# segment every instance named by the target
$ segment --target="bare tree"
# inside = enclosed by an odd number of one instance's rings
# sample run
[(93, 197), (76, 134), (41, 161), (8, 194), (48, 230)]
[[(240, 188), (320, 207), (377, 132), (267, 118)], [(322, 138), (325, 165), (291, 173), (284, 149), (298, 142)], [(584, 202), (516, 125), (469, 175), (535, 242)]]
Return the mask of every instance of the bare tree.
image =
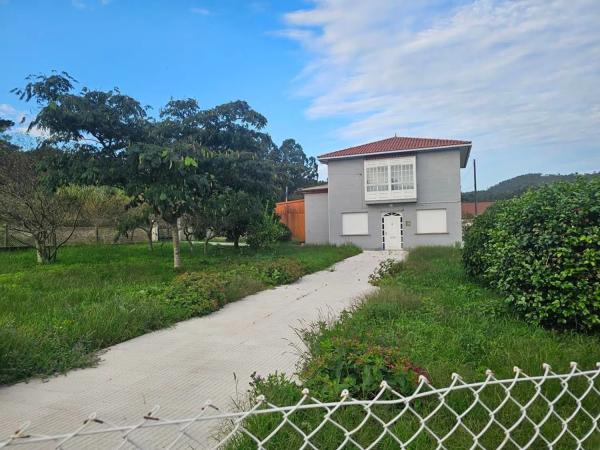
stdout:
[[(80, 199), (65, 191), (55, 192), (45, 187), (42, 178), (37, 169), (38, 164), (44, 155), (44, 150), (23, 152), (11, 145), (0, 145), (0, 221), (7, 223), (9, 227), (21, 234), (31, 237), (35, 243), (38, 263), (49, 263), (55, 261), (58, 249), (66, 243), (73, 235), (80, 215), (81, 207)], [(67, 231), (59, 234), (59, 229)]]

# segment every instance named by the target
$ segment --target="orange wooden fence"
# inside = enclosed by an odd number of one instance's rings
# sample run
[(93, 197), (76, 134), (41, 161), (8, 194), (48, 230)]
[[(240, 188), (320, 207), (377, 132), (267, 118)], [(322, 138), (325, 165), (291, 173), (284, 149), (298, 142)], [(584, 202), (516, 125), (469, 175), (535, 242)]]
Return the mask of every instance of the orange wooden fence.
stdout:
[(281, 222), (288, 226), (292, 233), (292, 239), (304, 242), (305, 238), (305, 218), (304, 199), (294, 200), (286, 202), (282, 202), (276, 203), (275, 212), (280, 218)]

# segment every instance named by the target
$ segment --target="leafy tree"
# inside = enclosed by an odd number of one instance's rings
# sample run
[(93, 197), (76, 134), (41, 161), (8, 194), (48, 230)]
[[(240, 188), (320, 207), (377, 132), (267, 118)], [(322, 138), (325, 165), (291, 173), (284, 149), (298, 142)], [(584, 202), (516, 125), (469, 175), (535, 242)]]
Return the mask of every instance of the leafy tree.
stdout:
[(255, 249), (264, 248), (269, 248), (277, 242), (281, 240), (286, 230), (281, 225), (276, 215), (268, 208), (264, 208), (257, 220), (253, 221), (250, 226), (248, 232), (247, 241), (250, 247)]
[(218, 205), (218, 200), (214, 196), (207, 199), (203, 202), (195, 206), (193, 212), (184, 216), (181, 224), (188, 230), (189, 234), (203, 240), (204, 255), (208, 253), (208, 245), (211, 239), (223, 234), (222, 227), (222, 221), (223, 217)]
[(4, 133), (13, 126), (14, 126), (14, 122), (10, 120), (0, 118), (0, 139), (6, 140), (8, 139), (3, 136), (3, 132)]
[(196, 99), (172, 99), (160, 111), (158, 120), (149, 119), (144, 108), (134, 99), (120, 93), (118, 89), (104, 92), (83, 88), (77, 93), (73, 92), (76, 80), (64, 72), (28, 77), (26, 87), (14, 91), (25, 101), (35, 99), (42, 109), (31, 125), (47, 130), (50, 137), (44, 142), (56, 144), (67, 150), (47, 163), (44, 168), (48, 182), (52, 187), (70, 184), (102, 184), (122, 188), (135, 204), (146, 204), (172, 228), (175, 268), (180, 266), (178, 221), (185, 216), (195, 217), (199, 211), (206, 211), (205, 204), (213, 194), (229, 191), (242, 192), (260, 202), (273, 198), (275, 178), (273, 160), (267, 158), (276, 148), (268, 134), (262, 131), (267, 122), (265, 117), (254, 110), (244, 101), (235, 101), (204, 110), (200, 109)]
[(262, 212), (262, 205), (259, 200), (246, 192), (242, 191), (236, 191), (229, 189), (220, 195), (218, 199), (222, 220), (222, 230), (228, 240), (233, 241), (235, 249), (239, 247), (240, 238), (246, 234), (252, 224), (260, 220)]
[(302, 146), (293, 139), (285, 139), (279, 148), (275, 148), (271, 153), (270, 158), (276, 163), (277, 171), (278, 185), (280, 190), (279, 199), (284, 199), (287, 193), (291, 194), (298, 189), (315, 183), (318, 179), (318, 165), (314, 157), (307, 157), (304, 152)]
[(257, 156), (265, 157), (272, 149), (274, 145), (269, 135), (261, 131), (267, 125), (267, 119), (248, 105), (245, 101), (238, 100), (217, 106), (199, 113), (199, 124), (201, 129), (200, 138), (200, 143), (207, 148), (220, 152), (233, 151), (249, 152)]
[(95, 234), (96, 242), (99, 242), (99, 226), (106, 225), (115, 226), (120, 218), (124, 213), (127, 206), (131, 200), (126, 196), (122, 190), (107, 186), (88, 186), (70, 185), (62, 189), (76, 197), (80, 198), (82, 204), (81, 215), (81, 221), (92, 225), (95, 229)]
[(195, 205), (199, 203), (207, 196), (210, 189), (210, 176), (199, 170), (199, 161), (202, 157), (202, 152), (197, 152), (190, 146), (165, 146), (141, 143), (132, 145), (125, 153), (127, 171), (132, 175), (123, 186), (127, 194), (149, 205), (157, 215), (170, 225), (172, 233), (174, 265), (175, 269), (181, 267), (179, 232), (178, 222), (184, 215), (192, 212)]
[(143, 136), (147, 113), (137, 100), (122, 94), (117, 88), (107, 91), (91, 90), (85, 87), (78, 93), (74, 93), (74, 83), (78, 82), (66, 72), (59, 73), (55, 72), (51, 75), (31, 75), (25, 79), (29, 81), (23, 89), (12, 89), (22, 100), (28, 101), (35, 100), (41, 108), (35, 119), (30, 123), (29, 128), (37, 127), (50, 133), (45, 142), (70, 145), (80, 147), (90, 146), (108, 153), (113, 153), (126, 147), (132, 142), (140, 140)]
[(120, 236), (127, 236), (131, 233), (132, 235), (138, 228), (146, 234), (149, 250), (153, 251), (153, 230), (158, 223), (158, 219), (150, 205), (143, 203), (141, 204), (127, 209), (124, 214), (120, 215), (117, 222), (117, 231), (118, 233), (116, 239)]
[[(37, 167), (39, 160), (45, 156), (43, 151), (34, 151), (24, 152), (11, 146), (0, 146), (0, 220), (6, 223), (14, 230), (33, 239), (36, 249), (38, 263), (49, 263), (55, 261), (58, 250), (70, 239), (74, 232), (80, 217), (81, 207), (81, 199), (66, 190), (53, 191), (47, 188), (38, 172)], [(63, 236), (59, 233), (63, 227), (67, 230)]]

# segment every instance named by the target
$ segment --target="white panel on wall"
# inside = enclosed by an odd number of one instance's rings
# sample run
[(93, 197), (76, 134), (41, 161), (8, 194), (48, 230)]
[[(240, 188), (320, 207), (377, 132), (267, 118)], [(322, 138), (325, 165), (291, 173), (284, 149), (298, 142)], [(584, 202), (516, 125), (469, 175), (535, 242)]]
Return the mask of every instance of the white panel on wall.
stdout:
[(368, 213), (342, 213), (342, 235), (364, 235), (368, 234)]
[(446, 209), (432, 209), (428, 210), (417, 210), (417, 233), (424, 234), (443, 233), (447, 233), (447, 220)]

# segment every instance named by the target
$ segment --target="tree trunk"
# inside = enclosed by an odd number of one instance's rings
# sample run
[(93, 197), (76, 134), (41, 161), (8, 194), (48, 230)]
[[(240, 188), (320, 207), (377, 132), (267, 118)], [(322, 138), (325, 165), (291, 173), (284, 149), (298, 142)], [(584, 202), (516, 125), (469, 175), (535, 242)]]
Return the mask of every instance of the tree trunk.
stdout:
[(48, 264), (50, 261), (49, 250), (44, 243), (37, 241), (36, 242), (36, 250), (37, 262), (40, 264)]
[(235, 249), (239, 249), (239, 244), (240, 236), (235, 235), (237, 236), (234, 237), (234, 247)]
[(153, 251), (153, 237), (152, 228), (150, 228), (149, 231), (146, 232), (148, 240), (148, 246), (150, 251)]
[(177, 269), (181, 267), (180, 244), (178, 223), (176, 222), (171, 225), (172, 234), (173, 250), (173, 267)]
[(99, 243), (100, 239), (99, 236), (99, 226), (97, 225), (95, 225), (95, 237), (96, 243)]

